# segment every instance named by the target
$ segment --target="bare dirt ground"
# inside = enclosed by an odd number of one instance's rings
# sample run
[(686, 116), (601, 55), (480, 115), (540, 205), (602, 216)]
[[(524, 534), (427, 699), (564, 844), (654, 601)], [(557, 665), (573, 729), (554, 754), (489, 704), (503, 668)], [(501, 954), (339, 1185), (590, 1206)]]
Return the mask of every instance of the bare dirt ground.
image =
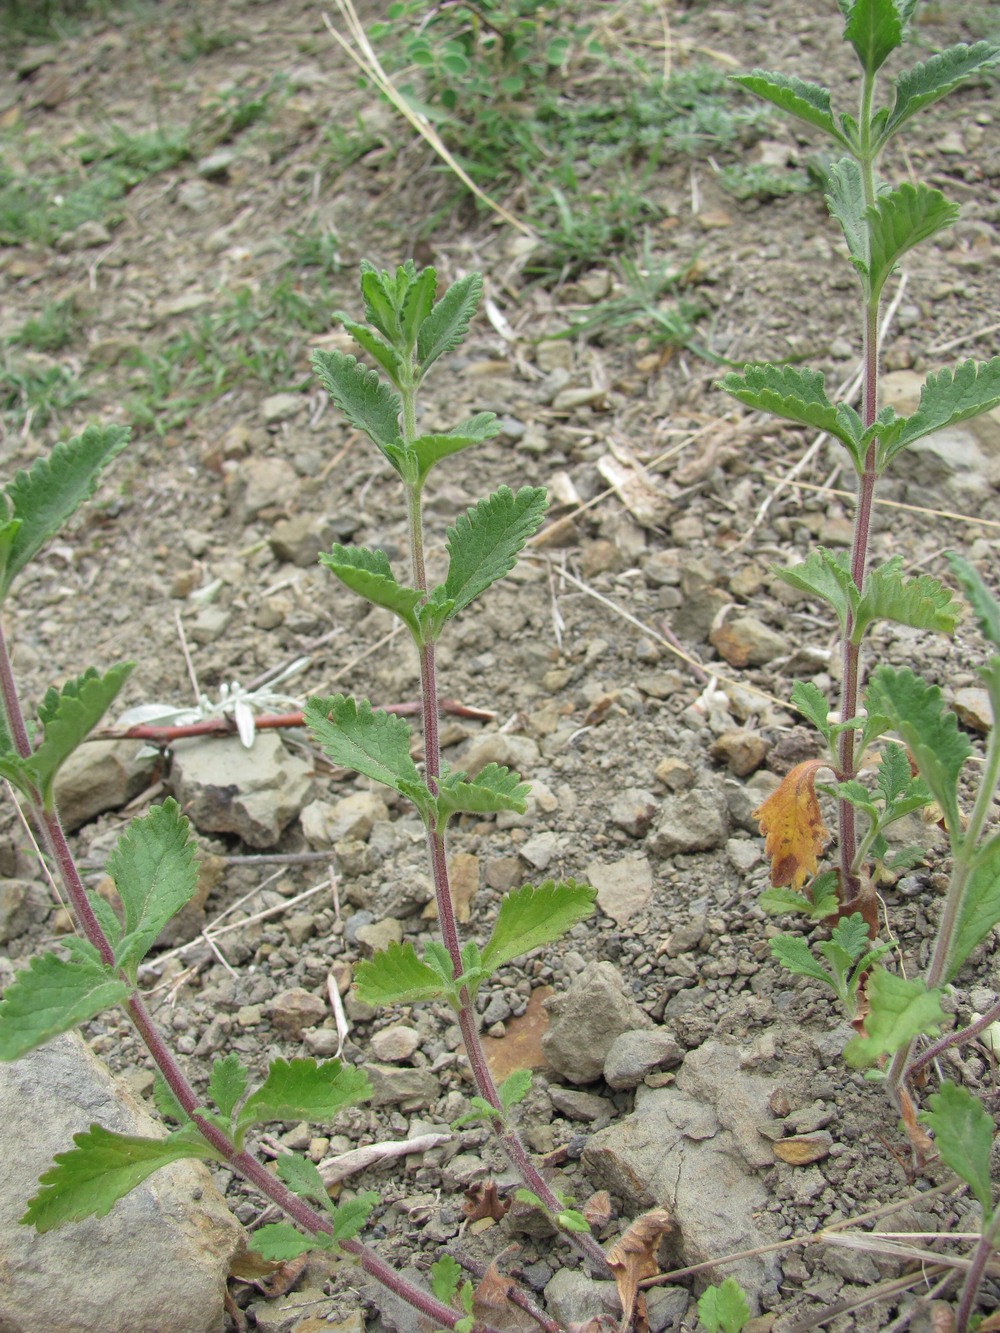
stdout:
[[(734, 1067), (767, 1081), (779, 1132), (826, 1133), (826, 1154), (808, 1164), (740, 1162), (736, 1178), (762, 1187), (759, 1237), (783, 1240), (910, 1197), (894, 1230), (952, 1232), (974, 1224), (966, 1197), (921, 1194), (945, 1175), (935, 1166), (916, 1180), (880, 1089), (843, 1066), (840, 1019), (817, 986), (783, 974), (768, 952), (775, 925), (755, 904), (768, 872), (749, 811), (811, 739), (782, 704), (795, 678), (834, 681), (833, 627), (819, 609), (790, 596), (768, 568), (850, 540), (849, 476), (831, 443), (743, 413), (715, 387), (723, 360), (804, 358), (837, 385), (851, 381), (860, 355), (857, 290), (819, 191), (741, 200), (721, 188), (718, 168), (747, 159), (798, 171), (817, 145), (774, 121), (723, 150), (683, 152), (664, 141), (644, 174), (651, 254), (687, 276), (683, 294), (705, 310), (689, 348), (661, 354), (646, 327), (559, 337), (624, 287), (613, 255), (534, 275), (538, 247), (470, 200), (406, 124), (357, 77), (310, 3), (166, 3), (85, 20), (61, 41), (8, 47), (0, 93), (4, 172), (85, 178), (79, 143), (177, 130), (191, 151), (136, 181), (95, 224), (60, 215), (44, 235), (2, 219), (0, 335), (10, 338), (58, 302), (72, 317), (62, 346), (6, 348), (3, 477), (91, 419), (131, 424), (135, 436), (98, 496), (21, 583), (9, 619), (25, 697), (86, 666), (136, 661), (123, 703), (191, 702), (179, 622), (203, 693), (309, 658), (282, 688), (297, 697), (343, 689), (384, 704), (416, 697), (416, 659), (383, 616), (353, 603), (316, 564), (308, 533), (405, 551), (404, 512), (389, 470), (337, 417), (308, 371), (311, 347), (346, 345), (329, 311), (358, 312), (357, 261), (434, 263), (444, 280), (481, 269), (492, 308), (432, 382), (423, 411), (431, 427), (488, 409), (504, 418), (502, 437), (460, 457), (427, 499), (437, 544), (456, 513), (500, 484), (550, 486), (557, 529), (460, 623), (440, 654), (444, 693), (495, 718), (449, 720), (445, 740), (452, 763), (492, 731), (537, 792), (527, 819), (462, 824), (450, 848), (471, 858), (471, 932), (485, 936), (503, 891), (523, 878), (618, 873), (603, 909), (559, 948), (505, 969), (484, 1017), (496, 1050), (518, 1033), (539, 1071), (523, 1117), (531, 1148), (562, 1162), (563, 1185), (583, 1201), (600, 1185), (587, 1137), (634, 1114), (635, 1092), (589, 1083), (606, 1109), (574, 1103), (572, 1080), (542, 1062), (538, 988), (564, 992), (594, 959), (613, 962), (625, 993), (691, 1055), (721, 1041)], [(323, 885), (316, 895), (273, 916), (163, 963), (155, 999), (198, 1080), (215, 1052), (236, 1048), (255, 1069), (271, 1057), (321, 1051), (331, 1016), (304, 1043), (281, 1035), (272, 1020), (275, 997), (296, 986), (323, 996), (328, 975), (363, 956), (357, 928), (392, 920), (415, 942), (426, 934), (427, 879), (412, 815), (392, 804), (365, 830), (343, 833), (327, 867), (257, 863), (237, 836), (198, 832), (221, 871), (193, 933), (241, 899), (245, 917)], [(1000, 144), (995, 80), (947, 99), (885, 164), (886, 175), (928, 179), (963, 205), (960, 225), (913, 255), (885, 340), (885, 366), (899, 376), (994, 353)], [(444, 1152), (374, 1169), (350, 1185), (380, 1192), (371, 1239), (393, 1263), (425, 1269), (446, 1242), (486, 1259), (509, 1243), (507, 1223), (462, 1221), (462, 1189), (504, 1169), (475, 1125)], [(939, 573), (941, 550), (955, 546), (995, 582), (1000, 541), (1000, 424), (968, 468), (913, 469), (886, 494), (909, 508), (879, 509), (874, 550)], [(668, 5), (670, 58), (827, 77), (849, 72), (833, 3)], [(318, 1156), (447, 1124), (468, 1104), (470, 1081), (446, 1010), (375, 1014), (349, 1002), (348, 1060), (371, 1061), (371, 1036), (401, 1022), (419, 1035), (400, 1067), (434, 1073), (436, 1087), (351, 1114), (304, 1145)], [(906, 1311), (922, 1285), (858, 1311), (836, 1312), (912, 1264), (818, 1245), (787, 1250), (750, 1293), (763, 1328), (881, 1329)], [(924, 956), (943, 881), (934, 830), (923, 830), (928, 862), (885, 890), (885, 921), (905, 963)], [(969, 627), (953, 643), (882, 630), (871, 652), (930, 672), (951, 695), (972, 683), (981, 647)], [(370, 1333), (393, 1326), (343, 1270), (313, 1274), (310, 1318)], [(664, 26), (640, 3), (581, 7), (619, 43), (662, 65)], [(917, 35), (924, 52), (988, 34), (988, 5), (929, 7)], [(111, 1016), (86, 1030), (96, 1050), (147, 1096), (153, 1080), (135, 1038)], [(995, 1001), (1000, 977), (991, 942), (958, 979), (952, 1003), (961, 1016)], [(685, 794), (709, 792), (721, 829), (700, 847), (664, 824)], [(553, 1240), (520, 1234), (517, 1262), (537, 1290), (574, 1259)], [(94, 880), (126, 816), (115, 810), (83, 824), (74, 839)], [(717, 615), (754, 616), (749, 663), (725, 659), (708, 638)], [(700, 1278), (671, 1283), (652, 1328), (693, 1329)], [(20, 826), (0, 814), (0, 875), (37, 879)], [(249, 1284), (233, 1284), (249, 1327), (297, 1329), (303, 1313), (273, 1310)], [(25, 365), (82, 391), (26, 412)], [(3, 946), (15, 961), (66, 929), (56, 909)], [(312, 794), (320, 812), (368, 786), (317, 767)], [(970, 1050), (949, 1069), (997, 1106), (993, 1068)], [(324, 850), (314, 817), (291, 821), (272, 853)], [(611, 1188), (608, 1244), (630, 1221), (635, 1204)], [(221, 1175), (241, 1222), (252, 1225), (260, 1206)], [(726, 733), (749, 733), (757, 757), (744, 768)], [(526, 186), (504, 200), (521, 217), (529, 204)], [(291, 521), (304, 546), (275, 546)], [(775, 482), (808, 454), (791, 487)]]

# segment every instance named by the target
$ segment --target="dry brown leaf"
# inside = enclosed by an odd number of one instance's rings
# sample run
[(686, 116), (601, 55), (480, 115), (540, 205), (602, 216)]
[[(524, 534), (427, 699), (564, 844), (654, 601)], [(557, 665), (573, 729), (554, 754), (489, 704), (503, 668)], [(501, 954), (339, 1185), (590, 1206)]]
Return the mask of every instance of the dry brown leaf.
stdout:
[(591, 1226), (597, 1228), (604, 1227), (611, 1219), (611, 1202), (609, 1193), (605, 1189), (592, 1194), (581, 1209), (583, 1215)]
[(818, 871), (817, 859), (830, 835), (824, 825), (815, 789), (816, 774), (825, 765), (822, 759), (811, 759), (796, 765), (789, 771), (775, 790), (753, 813), (765, 837), (765, 851), (771, 862), (771, 881), (774, 886), (790, 885), (795, 889), (801, 889), (806, 877)]
[(906, 1134), (917, 1161), (921, 1165), (935, 1155), (935, 1148), (933, 1140), (918, 1122), (915, 1106), (906, 1088), (901, 1086), (898, 1093), (900, 1114)]
[(493, 1260), (484, 1273), (476, 1288), (473, 1298), (473, 1315), (501, 1333), (538, 1333), (538, 1324), (534, 1317), (511, 1300), (511, 1293), (516, 1290), (516, 1284), (512, 1279), (501, 1274), (497, 1268), (497, 1261)]
[(302, 1276), (308, 1263), (309, 1254), (302, 1254), (292, 1259), (282, 1262), (278, 1269), (268, 1277), (257, 1279), (254, 1284), (267, 1300), (273, 1300), (290, 1292)]
[(670, 1214), (666, 1209), (654, 1209), (637, 1218), (607, 1254), (607, 1261), (613, 1273), (625, 1317), (623, 1323), (626, 1328), (635, 1307), (639, 1281), (654, 1276), (660, 1271), (655, 1256), (661, 1236), (674, 1226)]
[(462, 1212), (470, 1222), (485, 1218), (490, 1218), (498, 1222), (505, 1216), (511, 1205), (511, 1199), (500, 1199), (494, 1180), (489, 1180), (465, 1191), (465, 1202), (462, 1206)]

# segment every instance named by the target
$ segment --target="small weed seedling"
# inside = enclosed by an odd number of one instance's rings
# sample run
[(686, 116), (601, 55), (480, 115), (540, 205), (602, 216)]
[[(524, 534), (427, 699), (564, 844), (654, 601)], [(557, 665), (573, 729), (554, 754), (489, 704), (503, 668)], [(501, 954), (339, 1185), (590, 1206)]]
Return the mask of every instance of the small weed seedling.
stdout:
[[(44, 1174), (20, 1221), (43, 1231), (90, 1216), (100, 1216), (161, 1166), (184, 1157), (224, 1163), (281, 1208), (288, 1218), (255, 1231), (254, 1247), (267, 1258), (281, 1261), (313, 1248), (340, 1249), (429, 1320), (428, 1327), (468, 1333), (499, 1333), (476, 1306), (476, 1291), (449, 1254), (432, 1265), (430, 1295), (403, 1278), (357, 1238), (378, 1198), (369, 1191), (334, 1206), (314, 1162), (291, 1151), (278, 1157), (275, 1176), (249, 1151), (248, 1138), (258, 1125), (276, 1121), (323, 1122), (371, 1095), (366, 1074), (337, 1060), (275, 1059), (256, 1088), (235, 1052), (217, 1058), (200, 1097), (158, 1030), (137, 984), (138, 967), (164, 926), (194, 894), (198, 872), (188, 823), (172, 799), (130, 822), (106, 865), (121, 901), (123, 919), (83, 883), (66, 840), (53, 793), (60, 765), (108, 710), (133, 668), (125, 661), (100, 674), (92, 668), (45, 695), (29, 730), (0, 628), (0, 776), (28, 808), (72, 906), (80, 934), (22, 969), (0, 999), (0, 1059), (12, 1060), (118, 1004), (132, 1020), (157, 1066), (155, 1105), (172, 1128), (160, 1139), (121, 1135), (91, 1124)], [(447, 623), (509, 570), (546, 511), (544, 490), (501, 488), (459, 517), (448, 533), (448, 573), (441, 584), (428, 586), (420, 499), (430, 470), (449, 456), (497, 434), (496, 417), (484, 412), (445, 432), (419, 432), (416, 392), (435, 361), (461, 343), (479, 300), (482, 279), (473, 273), (437, 296), (435, 273), (406, 264), (393, 275), (362, 265), (365, 324), (342, 320), (379, 371), (337, 352), (316, 352), (314, 368), (346, 419), (369, 437), (401, 479), (410, 523), (410, 581), (397, 581), (383, 552), (337, 545), (322, 560), (345, 586), (401, 618), (421, 655), (424, 770), (411, 759), (411, 731), (403, 719), (342, 695), (309, 700), (304, 715), (314, 738), (332, 760), (389, 786), (412, 802), (424, 822), (442, 935), (418, 954), (410, 942), (392, 946), (356, 968), (357, 993), (374, 1005), (444, 1001), (455, 1011), (476, 1084), (470, 1115), (488, 1124), (525, 1182), (518, 1196), (534, 1203), (601, 1274), (609, 1265), (583, 1217), (540, 1176), (512, 1123), (512, 1110), (528, 1091), (531, 1075), (519, 1071), (497, 1088), (486, 1062), (476, 1026), (474, 998), (492, 973), (519, 955), (553, 941), (593, 911), (593, 889), (573, 881), (522, 887), (507, 894), (487, 942), (460, 942), (448, 879), (445, 834), (454, 814), (523, 811), (527, 788), (514, 773), (492, 763), (474, 776), (446, 768), (440, 757), (435, 646)], [(90, 427), (0, 489), (0, 606), (20, 572), (93, 491), (103, 470), (127, 444), (125, 429)]]
[[(843, 233), (862, 294), (864, 383), (862, 412), (828, 399), (822, 374), (759, 363), (722, 379), (722, 387), (746, 405), (825, 431), (842, 445), (858, 478), (853, 548), (845, 555), (819, 547), (800, 565), (776, 571), (786, 583), (833, 608), (842, 637), (843, 671), (838, 721), (830, 722), (828, 701), (815, 684), (795, 683), (791, 704), (821, 732), (827, 754), (796, 766), (759, 810), (774, 887), (762, 899), (769, 911), (802, 910), (815, 920), (840, 914), (830, 941), (818, 946), (823, 962), (797, 937), (778, 936), (772, 949), (785, 966), (828, 984), (862, 1032), (844, 1050), (848, 1063), (882, 1076), (915, 1142), (919, 1142), (912, 1080), (931, 1055), (912, 1055), (917, 1041), (942, 1025), (941, 992), (1000, 918), (1000, 836), (987, 830), (1000, 767), (1000, 609), (972, 567), (955, 556), (949, 560), (990, 648), (982, 672), (995, 716), (970, 812), (959, 811), (959, 783), (972, 749), (938, 690), (909, 669), (878, 665), (862, 689), (862, 648), (873, 622), (884, 620), (930, 632), (952, 632), (961, 610), (948, 589), (931, 576), (906, 577), (899, 558), (869, 567), (869, 542), (875, 486), (901, 452), (929, 434), (994, 408), (1000, 401), (1000, 357), (982, 364), (969, 361), (927, 377), (916, 412), (906, 418), (878, 404), (880, 300), (901, 256), (954, 222), (959, 211), (938, 190), (919, 182), (892, 186), (878, 177), (875, 166), (886, 144), (916, 113), (1000, 61), (1000, 48), (984, 41), (952, 47), (896, 75), (892, 102), (877, 104), (877, 73), (906, 37), (917, 0), (840, 0), (845, 37), (860, 61), (862, 76), (858, 115), (834, 114), (828, 89), (792, 76), (756, 70), (736, 80), (784, 112), (824, 132), (842, 156), (829, 169), (826, 200)], [(882, 965), (888, 946), (872, 943), (878, 928), (876, 879), (901, 864), (888, 855), (887, 826), (934, 800), (950, 843), (952, 871), (929, 966), (922, 977), (908, 978)], [(944, 1081), (920, 1118), (933, 1129), (941, 1157), (965, 1179), (983, 1208), (983, 1230), (960, 1297), (956, 1328), (966, 1333), (986, 1260), (1000, 1233), (992, 1205), (988, 1167), (993, 1124), (970, 1092)], [(817, 874), (826, 839), (816, 791), (817, 774), (832, 768), (838, 813), (837, 866)], [(881, 749), (873, 788), (860, 777), (862, 756), (878, 741)], [(973, 1033), (968, 1029), (938, 1042), (930, 1054)], [(904, 744), (882, 739), (893, 732)]]

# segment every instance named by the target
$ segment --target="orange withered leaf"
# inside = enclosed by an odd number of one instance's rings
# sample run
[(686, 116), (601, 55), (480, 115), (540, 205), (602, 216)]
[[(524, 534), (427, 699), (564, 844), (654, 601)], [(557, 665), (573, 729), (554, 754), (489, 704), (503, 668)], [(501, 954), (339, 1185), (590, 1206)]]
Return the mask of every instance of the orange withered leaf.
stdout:
[(771, 881), (774, 886), (790, 885), (793, 889), (801, 889), (806, 877), (815, 874), (818, 868), (817, 859), (829, 835), (823, 823), (815, 788), (816, 774), (825, 765), (823, 760), (811, 759), (794, 766), (785, 776), (778, 787), (753, 813), (765, 837), (765, 851), (771, 862)]
[(607, 1253), (607, 1262), (613, 1273), (627, 1324), (630, 1320), (639, 1294), (639, 1284), (642, 1279), (654, 1276), (660, 1271), (655, 1256), (661, 1236), (673, 1227), (671, 1216), (666, 1209), (654, 1209), (637, 1218)]

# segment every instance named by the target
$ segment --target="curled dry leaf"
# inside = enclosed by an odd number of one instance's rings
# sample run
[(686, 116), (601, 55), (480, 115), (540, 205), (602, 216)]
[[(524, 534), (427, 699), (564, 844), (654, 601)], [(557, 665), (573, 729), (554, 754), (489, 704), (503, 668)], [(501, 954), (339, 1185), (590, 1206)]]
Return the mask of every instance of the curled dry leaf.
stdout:
[(610, 1196), (607, 1190), (601, 1190), (591, 1195), (582, 1208), (583, 1215), (591, 1226), (598, 1228), (605, 1226), (610, 1220), (612, 1212)]
[(473, 1298), (473, 1315), (500, 1333), (538, 1333), (538, 1322), (529, 1311), (514, 1303), (513, 1297), (519, 1295), (517, 1285), (512, 1279), (501, 1274), (494, 1258), (477, 1285)]
[(493, 1179), (465, 1190), (465, 1201), (462, 1206), (462, 1211), (467, 1220), (474, 1221), (488, 1217), (498, 1222), (505, 1216), (511, 1205), (511, 1199), (501, 1199)]
[(635, 1306), (639, 1282), (645, 1278), (656, 1276), (659, 1270), (655, 1255), (660, 1239), (673, 1225), (670, 1213), (665, 1209), (654, 1209), (637, 1218), (607, 1254), (607, 1261), (613, 1273), (624, 1314), (623, 1327), (628, 1327)]
[(790, 885), (793, 889), (801, 889), (806, 877), (815, 874), (818, 868), (817, 859), (829, 836), (823, 822), (815, 788), (816, 774), (826, 764), (820, 759), (811, 759), (796, 765), (789, 771), (775, 790), (753, 813), (765, 837), (765, 851), (771, 862), (771, 881), (774, 886)]
[(917, 1121), (916, 1108), (906, 1088), (901, 1086), (898, 1093), (900, 1115), (907, 1138), (913, 1151), (916, 1162), (920, 1167), (935, 1155), (934, 1141), (923, 1127)]

